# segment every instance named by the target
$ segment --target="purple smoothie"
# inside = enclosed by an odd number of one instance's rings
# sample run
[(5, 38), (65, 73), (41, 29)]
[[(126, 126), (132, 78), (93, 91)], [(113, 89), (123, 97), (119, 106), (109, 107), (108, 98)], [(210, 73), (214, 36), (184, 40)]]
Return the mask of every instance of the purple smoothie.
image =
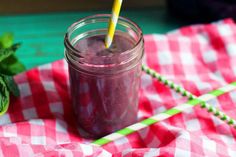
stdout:
[[(79, 70), (70, 65), (69, 67), (71, 90), (72, 100), (77, 119), (79, 125), (85, 132), (89, 133), (89, 137), (97, 138), (127, 126), (137, 121), (138, 95), (140, 85), (141, 63), (136, 60), (130, 62), (128, 67), (127, 64), (122, 65), (124, 60), (128, 60), (127, 55), (123, 55), (126, 51), (132, 49), (135, 45), (135, 41), (119, 33), (114, 36), (113, 42), (110, 48), (106, 49), (104, 44), (105, 36), (103, 35), (92, 36), (81, 40), (74, 44), (74, 48), (78, 50), (81, 56), (86, 56), (83, 60), (83, 64)], [(134, 63), (138, 63), (133, 66), (130, 66)]]

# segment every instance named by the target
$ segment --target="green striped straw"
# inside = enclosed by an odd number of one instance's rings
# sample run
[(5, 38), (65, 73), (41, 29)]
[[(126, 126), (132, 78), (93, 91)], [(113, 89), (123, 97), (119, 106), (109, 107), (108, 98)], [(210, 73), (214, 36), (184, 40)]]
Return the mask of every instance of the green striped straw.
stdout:
[(133, 133), (139, 130), (149, 126), (156, 123), (164, 120), (173, 116), (197, 105), (205, 102), (215, 98), (219, 96), (229, 92), (235, 89), (236, 89), (236, 82), (234, 82), (232, 83), (227, 85), (216, 90), (214, 90), (208, 93), (201, 96), (188, 101), (188, 102), (181, 105), (176, 106), (166, 111), (159, 114), (157, 114), (146, 119), (142, 121), (127, 127), (116, 132), (101, 138), (92, 142), (94, 145), (101, 146), (121, 138)]
[[(162, 76), (158, 73), (152, 69), (144, 65), (142, 65), (142, 70), (152, 77), (157, 79), (165, 85), (169, 87), (178, 93), (181, 93), (182, 95), (183, 96), (188, 97), (189, 100), (198, 97), (194, 95), (180, 86)], [(223, 112), (209, 104), (205, 102), (201, 104), (202, 109), (203, 108), (205, 108), (209, 111), (207, 112), (212, 112), (214, 116), (218, 117), (222, 120), (226, 122), (230, 125), (232, 125), (235, 129), (236, 127), (236, 121)]]

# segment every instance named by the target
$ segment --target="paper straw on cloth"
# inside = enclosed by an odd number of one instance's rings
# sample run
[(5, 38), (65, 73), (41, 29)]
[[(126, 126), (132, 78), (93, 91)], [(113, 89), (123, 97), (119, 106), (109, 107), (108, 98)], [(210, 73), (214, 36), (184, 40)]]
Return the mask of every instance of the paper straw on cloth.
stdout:
[(192, 107), (210, 100), (236, 89), (236, 81), (218, 89), (212, 91), (208, 93), (193, 99), (181, 105), (176, 106), (164, 112), (155, 115), (143, 120), (144, 121), (139, 122), (120, 130), (116, 132), (101, 138), (92, 142), (94, 145), (101, 146), (126, 136), (139, 130), (156, 123), (162, 121), (186, 110)]
[[(186, 90), (182, 87), (167, 79), (163, 76), (158, 73), (152, 69), (146, 66), (147, 65), (142, 65), (142, 70), (146, 73), (154, 78), (159, 79), (157, 80), (161, 82), (165, 85), (169, 87), (178, 93), (181, 93), (182, 95), (183, 96), (188, 97), (189, 101), (190, 100), (197, 97), (198, 96), (193, 95), (193, 94)], [(223, 121), (227, 122), (228, 124), (233, 126), (236, 130), (236, 120), (233, 119), (223, 112), (209, 104), (205, 102), (201, 104), (202, 109), (203, 108), (205, 108), (209, 111), (207, 112), (212, 112), (214, 116), (218, 117)]]
[(112, 11), (112, 13), (109, 23), (108, 30), (105, 40), (105, 47), (108, 48), (109, 48), (113, 40), (113, 39), (115, 32), (116, 27), (118, 20), (119, 16), (122, 3), (122, 0), (114, 0)]

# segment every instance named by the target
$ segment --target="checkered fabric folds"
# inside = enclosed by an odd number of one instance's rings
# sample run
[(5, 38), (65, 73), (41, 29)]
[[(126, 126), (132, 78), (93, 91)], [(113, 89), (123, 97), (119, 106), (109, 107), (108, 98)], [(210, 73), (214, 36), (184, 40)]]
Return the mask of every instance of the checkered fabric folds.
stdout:
[[(33, 156), (45, 157), (54, 156), (83, 156), (108, 157), (112, 156), (117, 157), (121, 156), (128, 157), (144, 156), (149, 157), (155, 156), (180, 157), (199, 157), (203, 156), (220, 157), (236, 156), (236, 130), (212, 115), (205, 110), (199, 107), (195, 107), (160, 123), (156, 124), (101, 147), (97, 147), (90, 144), (91, 140), (80, 138), (80, 131), (76, 126), (76, 122), (73, 113), (69, 91), (69, 78), (67, 68), (67, 64), (65, 60), (60, 60), (49, 64), (40, 66), (16, 76), (15, 79), (20, 89), (21, 94), (20, 98), (16, 98), (12, 97), (10, 107), (7, 113), (0, 117), (0, 156), (18, 156), (22, 157)], [(145, 54), (143, 63), (198, 96), (231, 82), (236, 81), (236, 24), (230, 19), (226, 19), (221, 21), (210, 24), (189, 26), (176, 30), (165, 35), (154, 34), (145, 36)], [(159, 113), (186, 101), (187, 100), (166, 87), (148, 75), (143, 72), (140, 93), (139, 108), (138, 115), (140, 120), (148, 117), (154, 114)], [(230, 116), (236, 119), (236, 90), (208, 103), (219, 108)]]

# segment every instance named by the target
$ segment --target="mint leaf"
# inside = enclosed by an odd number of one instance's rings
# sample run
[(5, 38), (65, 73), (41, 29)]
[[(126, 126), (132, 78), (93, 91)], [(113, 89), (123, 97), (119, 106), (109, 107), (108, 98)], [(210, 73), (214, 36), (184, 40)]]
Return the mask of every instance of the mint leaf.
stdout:
[(4, 113), (7, 109), (9, 105), (9, 100), (10, 102), (9, 98), (10, 100), (9, 95), (10, 95), (6, 84), (4, 81), (3, 77), (0, 77), (0, 115)]
[(14, 75), (25, 70), (25, 67), (19, 61), (14, 54), (17, 49), (19, 48), (20, 44), (13, 44), (13, 35), (10, 33), (6, 33), (1, 36), (0, 37), (0, 116), (6, 112), (8, 108), (10, 100), (10, 92), (15, 96), (19, 96), (20, 94), (18, 87), (14, 80), (12, 76), (7, 76), (10, 75)]
[(12, 76), (9, 76), (0, 74), (2, 76), (5, 83), (8, 89), (14, 96), (18, 97), (20, 94), (19, 89)]
[(12, 33), (4, 33), (0, 38), (0, 46), (3, 48), (9, 48), (12, 44), (13, 46), (13, 38), (14, 40), (13, 35)]
[(18, 43), (19, 44), (15, 44), (11, 46), (8, 48), (1, 48), (0, 51), (0, 63), (2, 61), (11, 55), (15, 53), (15, 51), (19, 48), (20, 44)]
[(11, 75), (11, 76), (19, 73), (24, 71), (26, 69), (24, 65), (19, 61), (15, 55), (11, 55), (11, 56), (7, 58), (1, 62), (0, 63), (0, 72), (3, 74), (7, 75)]

